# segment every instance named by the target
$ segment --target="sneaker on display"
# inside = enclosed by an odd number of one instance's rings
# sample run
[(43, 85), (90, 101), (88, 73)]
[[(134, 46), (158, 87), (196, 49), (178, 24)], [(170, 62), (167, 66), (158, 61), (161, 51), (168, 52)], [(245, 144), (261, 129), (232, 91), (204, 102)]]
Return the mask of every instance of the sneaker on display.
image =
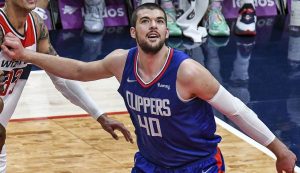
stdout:
[(46, 20), (48, 18), (47, 14), (45, 10), (39, 7), (36, 7), (33, 11), (37, 13), (43, 20)]
[(212, 36), (228, 36), (230, 35), (230, 31), (229, 26), (228, 26), (224, 16), (223, 15), (221, 11), (221, 7), (217, 7), (219, 8), (213, 8), (209, 9), (207, 14), (205, 18), (203, 19), (204, 25), (208, 30), (208, 34)]
[(247, 3), (243, 5), (243, 7), (239, 10), (239, 14), (237, 20), (235, 29), (235, 33), (238, 35), (252, 36), (256, 35), (256, 25), (257, 19), (255, 10), (252, 4), (248, 3)]
[(161, 6), (163, 6), (161, 7), (165, 10), (167, 17), (167, 28), (168, 26), (170, 36), (181, 36), (182, 34), (181, 28), (176, 24), (176, 13), (175, 8), (172, 3), (172, 1), (167, 1), (163, 2)]
[(93, 33), (101, 32), (104, 28), (104, 26), (103, 15), (102, 15), (104, 8), (104, 0), (85, 0), (85, 8), (84, 23), (84, 27), (85, 31)]

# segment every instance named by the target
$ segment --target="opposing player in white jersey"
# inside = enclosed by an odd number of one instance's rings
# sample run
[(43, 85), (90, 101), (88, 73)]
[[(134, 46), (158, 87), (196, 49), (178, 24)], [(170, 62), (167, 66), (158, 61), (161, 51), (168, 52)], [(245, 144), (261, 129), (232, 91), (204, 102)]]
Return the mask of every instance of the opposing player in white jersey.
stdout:
[[(30, 50), (53, 55), (57, 55), (57, 54), (50, 43), (48, 31), (43, 21), (35, 12), (31, 12), (36, 6), (37, 0), (9, 0), (5, 2), (5, 6), (0, 11), (0, 41), (2, 44), (5, 33), (12, 33), (21, 40), (22, 44), (25, 48)], [(0, 173), (5, 172), (6, 166), (6, 153), (4, 145), (6, 134), (5, 126), (6, 127), (15, 109), (31, 70), (31, 64), (21, 61), (14, 61), (3, 55), (1, 50), (0, 55), (0, 64), (1, 62), (0, 70), (4, 71), (3, 91), (1, 91), (0, 95), (6, 105), (0, 115), (0, 150), (2, 150), (0, 156)], [(56, 88), (68, 99), (74, 104), (81, 107), (100, 123), (104, 129), (112, 135), (116, 140), (118, 137), (114, 131), (116, 129), (121, 131), (125, 137), (126, 140), (132, 142), (132, 139), (129, 131), (125, 128), (123, 124), (106, 116), (102, 110), (98, 108), (94, 101), (89, 97), (76, 81), (66, 80), (55, 76), (49, 73), (47, 73), (50, 77)]]

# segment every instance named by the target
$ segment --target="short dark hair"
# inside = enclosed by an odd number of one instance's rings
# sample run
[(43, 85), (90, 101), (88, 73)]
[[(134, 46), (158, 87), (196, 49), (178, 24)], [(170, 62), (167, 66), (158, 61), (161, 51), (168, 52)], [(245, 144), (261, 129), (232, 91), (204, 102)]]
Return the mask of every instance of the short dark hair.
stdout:
[(161, 8), (158, 4), (154, 3), (145, 3), (141, 5), (136, 8), (133, 12), (131, 18), (130, 25), (133, 27), (137, 26), (136, 25), (137, 19), (137, 15), (138, 11), (142, 10), (143, 9), (148, 9), (152, 10), (156, 9), (162, 11), (164, 13), (164, 17), (166, 24), (167, 22), (167, 17), (165, 12), (163, 8)]

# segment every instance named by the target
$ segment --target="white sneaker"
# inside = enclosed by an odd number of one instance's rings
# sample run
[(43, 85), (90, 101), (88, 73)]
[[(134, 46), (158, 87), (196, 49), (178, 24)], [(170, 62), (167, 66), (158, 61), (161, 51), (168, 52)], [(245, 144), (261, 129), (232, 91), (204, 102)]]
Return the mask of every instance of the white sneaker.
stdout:
[(84, 29), (88, 32), (95, 33), (100, 32), (104, 29), (104, 25), (103, 16), (102, 14), (104, 9), (104, 0), (85, 0), (85, 6), (84, 25)]
[(48, 17), (45, 10), (39, 7), (36, 7), (33, 11), (37, 13), (43, 20), (46, 20)]
[(192, 39), (193, 41), (193, 42), (197, 43), (201, 43), (203, 42), (203, 38), (207, 37), (207, 31), (205, 27), (201, 27), (199, 26), (198, 28), (194, 28), (193, 26), (190, 27), (183, 30), (183, 35)]

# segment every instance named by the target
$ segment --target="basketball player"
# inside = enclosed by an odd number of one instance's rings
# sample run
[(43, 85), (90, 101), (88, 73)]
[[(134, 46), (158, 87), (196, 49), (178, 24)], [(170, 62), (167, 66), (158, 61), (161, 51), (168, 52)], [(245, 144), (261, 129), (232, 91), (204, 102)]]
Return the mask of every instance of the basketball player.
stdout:
[(12, 58), (36, 64), (52, 73), (65, 78), (87, 81), (100, 79), (115, 76), (120, 83), (119, 91), (125, 102), (135, 129), (139, 151), (135, 154), (135, 162), (131, 173), (152, 173), (156, 172), (165, 173), (174, 172), (179, 173), (184, 172), (197, 173), (201, 172), (212, 173), (219, 173), (225, 171), (222, 155), (218, 147), (221, 137), (215, 134), (216, 126), (211, 105), (224, 114), (241, 128), (247, 134), (255, 140), (268, 148), (277, 156), (276, 167), (278, 172), (292, 173), (295, 165), (296, 157), (282, 142), (278, 140), (270, 130), (258, 119), (257, 115), (237, 98), (233, 96), (224, 88), (218, 82), (205, 68), (182, 52), (165, 46), (165, 41), (169, 35), (166, 25), (166, 15), (161, 7), (154, 3), (145, 3), (137, 8), (133, 13), (131, 22), (130, 34), (137, 42), (137, 46), (129, 50), (118, 49), (109, 54), (102, 60), (86, 63), (78, 61), (34, 52), (23, 48), (19, 39), (9, 32), (6, 36), (5, 40), (1, 47), (3, 52)]
[[(35, 13), (30, 11), (36, 7), (37, 0), (6, 0), (3, 9), (0, 9), (0, 41), (2, 44), (3, 36), (7, 33), (12, 33), (21, 40), (23, 46), (27, 49), (53, 55), (57, 55), (50, 43), (48, 31), (41, 18)], [(0, 68), (4, 73), (3, 90), (0, 94), (5, 103), (4, 109), (0, 115), (0, 150), (2, 150), (0, 156), (0, 171), (1, 173), (5, 172), (6, 164), (6, 154), (4, 145), (5, 141), (5, 129), (15, 109), (31, 70), (31, 65), (21, 61), (13, 61), (9, 58), (3, 55), (1, 50), (0, 55), (1, 64)], [(121, 131), (124, 135), (126, 140), (132, 142), (132, 139), (128, 130), (119, 122), (109, 118), (105, 115), (101, 109), (97, 107), (96, 103), (92, 100), (80, 86), (79, 84), (74, 81), (62, 79), (48, 73), (48, 74), (58, 90), (68, 99), (73, 103), (86, 111), (102, 125), (103, 129), (110, 133), (116, 140), (118, 137), (114, 131), (116, 129)]]

